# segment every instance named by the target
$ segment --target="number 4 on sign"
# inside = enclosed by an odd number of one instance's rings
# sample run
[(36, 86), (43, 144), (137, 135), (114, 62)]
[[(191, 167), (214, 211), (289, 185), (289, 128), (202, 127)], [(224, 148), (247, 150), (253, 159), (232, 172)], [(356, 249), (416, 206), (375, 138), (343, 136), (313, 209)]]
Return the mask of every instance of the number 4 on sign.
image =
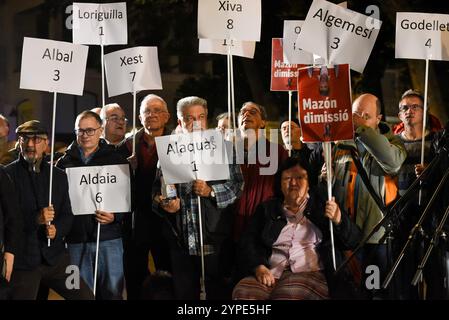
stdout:
[(431, 48), (432, 44), (431, 46), (431, 38), (430, 38), (426, 41), (425, 46)]

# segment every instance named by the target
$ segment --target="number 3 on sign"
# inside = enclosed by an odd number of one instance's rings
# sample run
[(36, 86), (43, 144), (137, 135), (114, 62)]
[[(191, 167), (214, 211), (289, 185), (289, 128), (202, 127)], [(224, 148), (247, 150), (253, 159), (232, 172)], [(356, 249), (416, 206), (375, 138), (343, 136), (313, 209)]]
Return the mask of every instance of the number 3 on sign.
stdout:
[(334, 37), (334, 41), (332, 45), (331, 46), (332, 49), (337, 49), (339, 47), (340, 39), (338, 37)]
[(53, 81), (59, 81), (60, 79), (60, 71), (56, 69), (54, 71), (54, 76)]

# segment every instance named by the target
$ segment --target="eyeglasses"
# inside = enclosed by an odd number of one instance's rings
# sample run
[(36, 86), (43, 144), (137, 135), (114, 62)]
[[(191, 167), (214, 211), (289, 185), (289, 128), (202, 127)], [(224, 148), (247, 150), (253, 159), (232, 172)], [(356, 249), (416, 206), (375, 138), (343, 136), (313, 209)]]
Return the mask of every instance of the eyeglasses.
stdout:
[(367, 120), (371, 119), (371, 117), (368, 113), (362, 112), (362, 113), (355, 111), (351, 112), (354, 114), (352, 115), (355, 115), (365, 120)]
[(257, 109), (253, 108), (254, 109), (241, 109), (239, 113), (240, 115), (244, 115), (245, 113), (249, 113), (249, 114), (254, 116), (254, 115), (262, 113)]
[(29, 142), (29, 141), (33, 141), (34, 144), (37, 144), (41, 142), (47, 138), (35, 135), (29, 135), (31, 136), (26, 135), (22, 135), (20, 136), (19, 137), (19, 142), (21, 143), (25, 143), (25, 144)]
[(407, 112), (409, 110), (415, 111), (420, 108), (423, 108), (423, 106), (418, 104), (413, 104), (411, 105), (400, 105), (399, 108), (400, 112)]
[(94, 128), (80, 129), (76, 129), (75, 132), (77, 135), (78, 136), (82, 137), (85, 133), (88, 136), (93, 136), (95, 134), (96, 130), (100, 129), (102, 127), (97, 127), (99, 128)]
[(127, 123), (128, 121), (128, 119), (124, 117), (121, 117), (114, 115), (111, 116), (106, 118), (107, 121), (111, 121), (116, 123), (123, 122)]
[(144, 115), (149, 116), (150, 114), (157, 115), (161, 114), (162, 113), (166, 113), (166, 111), (161, 109), (156, 109), (152, 110), (145, 110), (143, 113)]

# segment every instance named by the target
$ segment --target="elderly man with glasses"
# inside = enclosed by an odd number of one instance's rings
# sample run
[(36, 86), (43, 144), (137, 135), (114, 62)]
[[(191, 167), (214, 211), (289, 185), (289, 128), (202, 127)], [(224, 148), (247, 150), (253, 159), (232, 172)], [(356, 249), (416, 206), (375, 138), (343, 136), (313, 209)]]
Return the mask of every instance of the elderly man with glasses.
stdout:
[(128, 119), (126, 119), (124, 110), (116, 103), (112, 103), (107, 105), (106, 105), (101, 109), (100, 116), (103, 122), (104, 129), (103, 136), (107, 143), (118, 146), (125, 138), (125, 135), (127, 127)]
[[(69, 274), (66, 274), (67, 267), (71, 264), (65, 245), (65, 238), (71, 229), (73, 218), (69, 196), (67, 178), (64, 172), (56, 167), (53, 171), (52, 202), (49, 206), (49, 195), (50, 165), (44, 160), (44, 154), (48, 144), (48, 137), (46, 128), (38, 121), (33, 120), (24, 123), (17, 128), (20, 154), (18, 159), (6, 167), (6, 171), (12, 179), (15, 189), (15, 194), (13, 198), (19, 205), (19, 211), (15, 213), (23, 221), (23, 225), (16, 236), (20, 241), (15, 244), (17, 248), (14, 261), (14, 269), (11, 276), (12, 298), (20, 300), (33, 300), (37, 298), (38, 290), (41, 283), (54, 290), (66, 299), (93, 299), (92, 293), (82, 279), (78, 289), (71, 290), (66, 285)], [(49, 238), (51, 241), (50, 246), (46, 245)]]
[(143, 127), (135, 133), (135, 152), (133, 156), (133, 136), (128, 137), (119, 147), (119, 151), (130, 160), (134, 170), (134, 201), (135, 207), (133, 216), (126, 216), (124, 225), (125, 253), (125, 269), (128, 300), (141, 299), (142, 285), (146, 277), (149, 276), (148, 259), (150, 250), (156, 269), (171, 271), (168, 245), (162, 240), (162, 234), (166, 224), (159, 216), (152, 211), (152, 201), (150, 195), (155, 177), (158, 158), (156, 149), (155, 138), (169, 133), (166, 126), (170, 118), (166, 102), (162, 97), (152, 94), (144, 97), (140, 105), (139, 119)]
[[(67, 237), (68, 245), (72, 263), (79, 267), (82, 277), (92, 289), (94, 285), (94, 267), (96, 251), (97, 223), (101, 225), (96, 294), (97, 298), (118, 300), (122, 299), (122, 295), (124, 287), (123, 250), (121, 226), (123, 219), (123, 213), (114, 213), (97, 210), (91, 214), (75, 216), (72, 228)], [(68, 148), (65, 155), (56, 163), (58, 167), (64, 169), (72, 167), (97, 166), (127, 164), (127, 160), (120, 154), (114, 146), (107, 144), (105, 140), (101, 138), (103, 131), (102, 122), (99, 115), (91, 111), (84, 111), (77, 116), (75, 123), (76, 140)]]

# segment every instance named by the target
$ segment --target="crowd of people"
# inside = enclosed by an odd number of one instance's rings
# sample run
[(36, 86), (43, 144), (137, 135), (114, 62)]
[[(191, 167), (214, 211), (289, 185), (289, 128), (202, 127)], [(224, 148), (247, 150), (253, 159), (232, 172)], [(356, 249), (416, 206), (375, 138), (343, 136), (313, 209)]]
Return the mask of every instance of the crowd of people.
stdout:
[[(322, 144), (302, 142), (300, 124), (296, 119), (280, 121), (281, 144), (269, 140), (265, 132), (267, 113), (263, 106), (254, 102), (244, 102), (238, 114), (238, 128), (231, 129), (228, 114), (218, 115), (216, 129), (223, 134), (226, 150), (230, 150), (229, 179), (216, 181), (196, 180), (175, 185), (176, 195), (167, 197), (156, 147), (156, 137), (173, 134), (184, 134), (210, 128), (207, 101), (197, 96), (184, 97), (177, 102), (175, 115), (171, 115), (164, 99), (154, 94), (147, 95), (140, 104), (139, 117), (142, 128), (126, 136), (128, 120), (122, 108), (115, 103), (81, 113), (76, 117), (74, 141), (50, 163), (48, 128), (38, 120), (27, 121), (16, 128), (17, 142), (8, 142), (9, 125), (7, 119), (0, 115), (0, 157), (2, 165), (0, 169), (0, 229), (2, 276), (0, 299), (46, 299), (50, 288), (66, 299), (136, 300), (141, 299), (211, 299), (261, 300), (274, 299), (449, 299), (446, 281), (449, 264), (447, 247), (444, 241), (433, 252), (434, 263), (427, 266), (418, 286), (410, 285), (413, 275), (447, 201), (440, 201), (409, 250), (391, 285), (386, 288), (367, 285), (372, 275), (369, 267), (376, 266), (379, 271), (377, 283), (382, 283), (394, 260), (436, 188), (440, 175), (448, 170), (446, 132), (434, 116), (428, 115), (429, 123), (423, 133), (424, 99), (418, 91), (407, 90), (399, 100), (398, 115), (401, 122), (392, 129), (382, 120), (380, 99), (370, 93), (363, 94), (353, 101), (352, 112), (355, 136), (352, 141), (338, 141), (332, 144), (332, 167), (326, 168)], [(89, 215), (73, 215), (66, 169), (79, 167), (129, 164), (131, 175), (132, 212), (110, 212), (98, 210)], [(373, 234), (373, 230), (386, 215), (386, 209), (400, 199), (424, 170), (427, 178), (421, 181), (419, 194), (402, 204), (400, 217), (391, 222), (393, 228), (381, 227)], [(72, 283), (67, 272), (69, 266), (78, 266), (80, 278)], [(177, 128), (171, 133), (167, 125), (172, 116), (176, 116)], [(425, 162), (421, 164), (421, 141), (425, 134)], [(440, 159), (431, 172), (425, 168), (435, 158)], [(344, 261), (362, 243), (361, 249), (350, 260)], [(332, 199), (327, 194), (328, 177), (332, 186)], [(343, 271), (335, 272), (334, 259), (337, 267), (344, 263)], [(101, 226), (98, 251), (96, 241)], [(96, 253), (98, 270), (95, 276)], [(328, 224), (333, 226), (332, 237)]]

